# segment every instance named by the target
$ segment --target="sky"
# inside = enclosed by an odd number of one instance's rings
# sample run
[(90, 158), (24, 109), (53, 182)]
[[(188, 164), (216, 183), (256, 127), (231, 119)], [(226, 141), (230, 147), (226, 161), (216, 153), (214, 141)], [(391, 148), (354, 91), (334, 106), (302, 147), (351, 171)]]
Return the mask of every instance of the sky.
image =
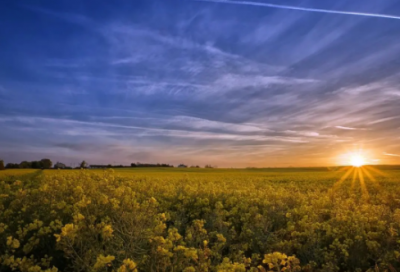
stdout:
[(400, 164), (400, 3), (395, 0), (278, 1), (192, 0), (99, 1), (51, 0), (22, 1), (4, 0), (0, 9), (0, 151), (0, 159), (10, 162), (47, 158), (74, 166), (84, 159), (90, 164), (128, 164), (136, 162), (202, 165), (209, 164), (220, 167), (264, 167), (341, 165), (346, 163), (350, 153), (360, 152), (370, 164)]

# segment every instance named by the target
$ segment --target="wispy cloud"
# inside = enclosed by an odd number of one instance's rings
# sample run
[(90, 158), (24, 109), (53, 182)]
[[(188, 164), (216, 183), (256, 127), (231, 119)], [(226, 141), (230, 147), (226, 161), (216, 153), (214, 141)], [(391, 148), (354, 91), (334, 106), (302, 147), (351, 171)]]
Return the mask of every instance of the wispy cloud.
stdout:
[(357, 16), (372, 17), (389, 19), (393, 19), (400, 20), (400, 16), (382, 14), (372, 13), (356, 12), (348, 11), (332, 10), (324, 9), (310, 8), (294, 6), (282, 5), (261, 2), (239, 1), (221, 0), (193, 0), (196, 1), (209, 2), (227, 4), (244, 5), (253, 6), (257, 6), (273, 8), (284, 9), (303, 11), (310, 12), (325, 13), (329, 14), (352, 15)]
[(372, 121), (372, 122), (367, 123), (368, 125), (372, 125), (385, 122), (393, 120), (398, 119), (400, 118), (400, 116), (390, 116), (392, 117), (388, 117)]
[[(219, 6), (186, 1), (173, 9), (163, 1), (148, 1), (138, 8), (134, 1), (123, 9), (118, 6), (111, 13), (100, 3), (95, 10), (90, 2), (81, 6), (58, 4), (26, 8), (24, 12), (33, 13), (22, 22), (8, 16), (0, 27), (29, 26), (30, 34), (26, 35), (18, 29), (7, 44), (0, 44), (1, 68), (0, 85), (8, 89), (0, 94), (1, 146), (6, 148), (6, 159), (22, 159), (25, 151), (35, 153), (48, 148), (55, 158), (80, 158), (85, 154), (106, 160), (113, 152), (121, 161), (138, 159), (155, 160), (166, 158), (179, 162), (195, 160), (204, 164), (214, 160), (216, 164), (230, 166), (290, 164), (296, 165), (305, 160), (311, 164), (332, 164), (331, 157), (342, 149), (362, 143), (376, 149), (377, 154), (389, 149), (397, 155), (400, 151), (398, 141), (400, 69), (393, 60), (400, 52), (397, 22), (393, 20), (368, 20), (355, 16), (331, 16), (324, 10), (306, 12), (293, 12), (292, 6), (274, 5), (269, 11), (235, 6), (225, 9), (223, 4), (270, 4), (260, 2), (227, 0)], [(351, 11), (355, 8), (348, 1), (340, 0), (335, 4)], [(380, 2), (365, 8), (385, 11), (387, 3)], [(49, 19), (56, 19), (55, 24), (47, 24)], [(316, 11), (321, 16), (309, 16)], [(32, 20), (42, 15), (44, 20)], [(99, 18), (104, 13), (110, 16)]]
[(21, 4), (20, 6), (27, 9), (46, 15), (59, 19), (66, 21), (70, 23), (76, 24), (89, 27), (94, 27), (94, 22), (87, 17), (83, 15), (75, 13), (67, 12), (59, 12), (49, 9), (37, 6), (31, 5), (23, 5)]
[(387, 156), (400, 157), (400, 155), (396, 154), (385, 153), (383, 154)]
[[(216, 122), (208, 122), (197, 120), (196, 124), (184, 127), (180, 123), (180, 127), (163, 128), (155, 126), (155, 123), (151, 126), (119, 124), (114, 121), (113, 123), (108, 123), (96, 121), (80, 121), (68, 119), (41, 118), (35, 117), (17, 117), (9, 118), (0, 118), (0, 122), (7, 123), (15, 123), (18, 128), (18, 123), (31, 126), (30, 130), (43, 129), (47, 126), (57, 126), (56, 135), (85, 136), (95, 135), (112, 136), (123, 135), (127, 137), (132, 137), (133, 132), (139, 132), (138, 136), (142, 137), (149, 136), (176, 137), (201, 139), (243, 141), (247, 140), (252, 141), (269, 141), (301, 143), (307, 141), (300, 137), (290, 137), (284, 136), (268, 135), (268, 130), (262, 130), (254, 127), (250, 130), (251, 126), (246, 126), (222, 124), (227, 130), (224, 131), (215, 127)], [(107, 130), (107, 128), (122, 129), (118, 131), (113, 131)], [(300, 135), (309, 136), (315, 136), (306, 133)], [(203, 131), (207, 127), (212, 129), (208, 131)], [(203, 128), (201, 131), (193, 129)], [(183, 118), (189, 121), (190, 118)], [(265, 132), (263, 133), (253, 133), (255, 132)], [(233, 127), (237, 130), (232, 130)]]
[(357, 128), (342, 126), (336, 126), (334, 127), (339, 129), (346, 130), (368, 130), (365, 128)]

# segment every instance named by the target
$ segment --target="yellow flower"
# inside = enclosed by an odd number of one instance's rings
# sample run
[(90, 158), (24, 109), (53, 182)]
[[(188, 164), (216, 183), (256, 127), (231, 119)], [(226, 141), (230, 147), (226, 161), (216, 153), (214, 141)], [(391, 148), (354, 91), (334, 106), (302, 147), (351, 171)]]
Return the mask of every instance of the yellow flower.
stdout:
[(66, 224), (61, 230), (61, 234), (55, 234), (56, 240), (58, 243), (61, 239), (61, 237), (67, 237), (71, 238), (71, 239), (75, 237), (76, 233), (75, 232), (74, 224)]
[(103, 237), (112, 237), (113, 230), (111, 225), (107, 225), (103, 227), (102, 232)]
[(107, 266), (110, 266), (112, 262), (115, 258), (115, 257), (110, 255), (106, 256), (100, 254), (97, 258), (96, 262), (93, 267), (94, 270), (101, 270), (99, 269), (103, 268)]
[(120, 272), (137, 272), (137, 266), (135, 262), (128, 258), (123, 261), (123, 265), (116, 271)]
[(5, 231), (6, 228), (7, 230), (7, 227), (4, 223), (0, 223), (0, 234)]
[(64, 236), (68, 236), (68, 234), (70, 234), (74, 229), (74, 224), (66, 224), (62, 229), (61, 235)]
[(216, 235), (219, 242), (225, 243), (226, 242), (226, 238), (221, 234), (218, 234)]
[(74, 221), (77, 221), (75, 222), (80, 221), (85, 219), (85, 218), (81, 213), (77, 213), (79, 214), (74, 215)]
[(20, 246), (20, 244), (19, 240), (15, 239), (12, 238), (12, 236), (8, 236), (10, 237), (7, 237), (7, 243), (6, 241), (7, 246), (9, 246), (15, 249), (19, 248)]

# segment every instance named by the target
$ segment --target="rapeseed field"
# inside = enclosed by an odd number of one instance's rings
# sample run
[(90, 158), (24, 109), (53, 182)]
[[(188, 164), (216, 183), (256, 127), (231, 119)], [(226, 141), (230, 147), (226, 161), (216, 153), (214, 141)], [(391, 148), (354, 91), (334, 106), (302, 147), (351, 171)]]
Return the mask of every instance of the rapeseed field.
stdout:
[(0, 173), (0, 271), (113, 271), (190, 272), (217, 271), (221, 272), (258, 271), (400, 271), (400, 171), (350, 167), (334, 169), (154, 169), (88, 170), (7, 170)]

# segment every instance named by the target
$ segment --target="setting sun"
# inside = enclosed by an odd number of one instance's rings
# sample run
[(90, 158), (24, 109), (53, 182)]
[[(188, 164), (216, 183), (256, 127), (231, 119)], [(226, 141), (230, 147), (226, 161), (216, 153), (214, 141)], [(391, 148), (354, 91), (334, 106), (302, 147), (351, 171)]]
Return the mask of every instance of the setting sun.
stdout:
[(364, 165), (365, 164), (365, 160), (364, 157), (358, 154), (355, 154), (354, 156), (353, 154), (350, 160), (351, 165), (355, 167), (360, 167)]

